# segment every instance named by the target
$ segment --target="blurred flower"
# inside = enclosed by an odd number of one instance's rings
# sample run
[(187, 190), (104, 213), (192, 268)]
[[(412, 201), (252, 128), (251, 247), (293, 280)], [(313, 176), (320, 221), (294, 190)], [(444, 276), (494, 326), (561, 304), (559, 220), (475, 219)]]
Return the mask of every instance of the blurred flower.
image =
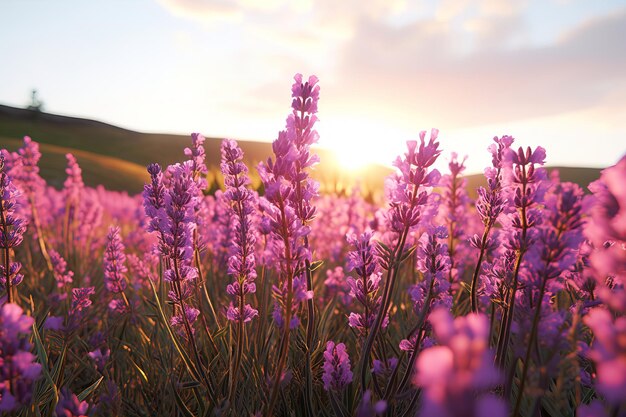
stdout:
[(589, 188), (593, 193), (595, 198), (589, 210), (589, 220), (585, 227), (585, 235), (593, 243), (595, 250), (589, 255), (589, 260), (598, 282), (598, 293), (601, 299), (622, 314), (626, 314), (626, 187), (626, 155), (614, 166), (603, 170), (600, 179), (590, 184)]
[(120, 237), (120, 230), (119, 226), (110, 226), (107, 238), (107, 245), (105, 250), (103, 266), (104, 270), (104, 276), (106, 289), (114, 294), (122, 293), (125, 289), (127, 285), (125, 275), (127, 268), (125, 265), (126, 257), (124, 252), (125, 248)]
[(41, 370), (41, 365), (35, 362), (35, 356), (30, 351), (32, 347), (28, 340), (34, 320), (33, 318), (23, 314), (23, 310), (15, 304), (7, 303), (0, 308), (0, 411), (7, 412), (15, 410), (30, 402), (35, 380), (39, 377)]
[(609, 403), (618, 407), (626, 397), (626, 317), (619, 317), (614, 319), (609, 311), (603, 308), (596, 308), (591, 310), (584, 319), (585, 324), (591, 328), (595, 339), (589, 356), (595, 361), (597, 374), (596, 387)]
[(323, 374), (322, 379), (324, 383), (324, 388), (326, 391), (333, 390), (341, 390), (347, 386), (352, 380), (353, 375), (350, 368), (350, 361), (349, 356), (346, 350), (346, 346), (342, 343), (336, 344), (332, 341), (328, 341), (324, 357)]
[(416, 385), (423, 388), (423, 403), (419, 415), (444, 417), (463, 416), (507, 416), (507, 411), (504, 402), (488, 393), (500, 382), (500, 375), (493, 363), (493, 355), (489, 348), (489, 321), (484, 315), (472, 314), (454, 319), (446, 309), (441, 308), (431, 312), (430, 319), (436, 338), (440, 345), (428, 348), (421, 352), (416, 361), (416, 373), (413, 380)]
[(65, 387), (60, 390), (59, 402), (56, 404), (55, 413), (56, 417), (88, 417), (89, 403), (85, 401), (80, 401), (75, 394), (73, 394), (69, 388)]

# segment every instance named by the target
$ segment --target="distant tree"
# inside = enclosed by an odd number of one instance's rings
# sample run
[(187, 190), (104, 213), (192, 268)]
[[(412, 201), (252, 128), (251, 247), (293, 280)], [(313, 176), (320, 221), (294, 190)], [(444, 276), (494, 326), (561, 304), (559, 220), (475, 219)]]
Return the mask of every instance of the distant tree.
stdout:
[(29, 110), (31, 110), (39, 112), (43, 111), (43, 102), (37, 97), (38, 93), (37, 89), (33, 89), (31, 93), (31, 101), (27, 108)]

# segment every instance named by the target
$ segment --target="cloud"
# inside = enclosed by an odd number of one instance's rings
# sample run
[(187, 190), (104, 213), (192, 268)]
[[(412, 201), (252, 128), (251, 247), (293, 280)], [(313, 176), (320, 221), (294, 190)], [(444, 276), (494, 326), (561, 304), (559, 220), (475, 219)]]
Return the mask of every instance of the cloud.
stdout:
[[(231, 25), (226, 34), (237, 33), (236, 42), (229, 46), (229, 56), (237, 57), (241, 67), (228, 70), (238, 74), (242, 84), (234, 89), (239, 93), (252, 95), (253, 99), (242, 99), (233, 95), (228, 104), (234, 111), (240, 99), (247, 113), (256, 108), (264, 114), (278, 108), (281, 95), (270, 90), (284, 88), (284, 80), (295, 72), (316, 73), (321, 76), (327, 102), (323, 106), (331, 111), (359, 114), (407, 126), (423, 125), (456, 128), (523, 120), (582, 110), (603, 104), (615, 95), (614, 85), (626, 82), (626, 59), (621, 40), (626, 39), (626, 9), (590, 19), (566, 31), (553, 43), (533, 43), (531, 22), (530, 3), (525, 0), (442, 0), (431, 4), (406, 0), (345, 1), (327, 0), (271, 0), (264, 2), (249, 0), (157, 0), (168, 10), (178, 16), (212, 25)], [(232, 62), (224, 62), (223, 67), (232, 68)]]
[[(480, 48), (460, 53), (454, 47), (460, 38), (445, 23), (429, 20), (420, 21), (404, 27), (395, 28), (377, 21), (362, 20), (354, 37), (341, 52), (340, 74), (337, 79), (341, 97), (356, 97), (379, 104), (373, 110), (405, 123), (415, 122), (416, 117), (440, 126), (459, 127), (518, 120), (584, 109), (602, 102), (614, 83), (626, 81), (626, 56), (623, 52), (623, 41), (626, 37), (626, 10), (621, 11), (586, 22), (564, 34), (557, 43), (542, 47), (529, 46), (512, 48), (496, 43), (490, 48), (484, 39)], [(516, 31), (507, 34), (506, 25), (489, 32), (491, 37), (514, 36)]]

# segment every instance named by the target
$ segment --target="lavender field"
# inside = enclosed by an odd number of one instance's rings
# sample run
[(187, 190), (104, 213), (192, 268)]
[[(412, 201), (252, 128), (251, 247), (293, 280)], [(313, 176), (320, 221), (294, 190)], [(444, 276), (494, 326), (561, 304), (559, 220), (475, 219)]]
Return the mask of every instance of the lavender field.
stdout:
[[(175, 165), (147, 165), (149, 180), (139, 196), (85, 186), (76, 157), (67, 154), (67, 177), (61, 190), (48, 185), (40, 176), (38, 139), (26, 136), (18, 152), (1, 151), (0, 180), (0, 414), (8, 416), (422, 416), (426, 417), (501, 416), (626, 417), (626, 155), (587, 187), (561, 181), (557, 172), (547, 173), (543, 163), (550, 160), (550, 149), (525, 147), (524, 138), (486, 137), (482, 147), (492, 160), (484, 171), (487, 186), (469, 190), (464, 174), (466, 157), (446, 146), (446, 134), (435, 129), (419, 132), (399, 153), (380, 199), (357, 187), (337, 195), (311, 177), (320, 159), (310, 147), (318, 142), (316, 127), (320, 89), (317, 77), (296, 75), (291, 89), (292, 101), (285, 125), (272, 144), (273, 154), (257, 166), (247, 166), (237, 141), (225, 139), (221, 145), (221, 189), (209, 194), (204, 137), (195, 132)], [(435, 169), (439, 158), (450, 160), (446, 170)], [(260, 177), (261, 186), (252, 188), (252, 177)]]

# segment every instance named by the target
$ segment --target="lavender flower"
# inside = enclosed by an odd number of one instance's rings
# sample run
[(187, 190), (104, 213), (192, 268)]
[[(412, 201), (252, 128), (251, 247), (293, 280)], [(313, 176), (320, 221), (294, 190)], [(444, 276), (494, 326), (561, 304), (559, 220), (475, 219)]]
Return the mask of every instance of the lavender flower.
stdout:
[(626, 181), (626, 155), (615, 165), (603, 171), (600, 179), (589, 185), (590, 190), (594, 193), (594, 201), (590, 208), (590, 219), (585, 228), (585, 236), (591, 241), (595, 248), (589, 256), (590, 265), (598, 284), (597, 291), (601, 299), (613, 309), (626, 315), (626, 252), (624, 248), (626, 244), (626, 195), (624, 191), (624, 181)]
[(310, 146), (318, 142), (319, 134), (313, 129), (317, 119), (316, 115), (320, 89), (317, 76), (310, 76), (307, 82), (303, 82), (302, 74), (296, 74), (294, 78), (295, 82), (292, 87), (292, 111), (287, 120), (287, 136), (289, 141), (293, 143), (298, 154), (293, 167), (292, 175), (287, 177), (292, 183), (295, 191), (292, 195), (292, 202), (298, 216), (304, 225), (308, 224), (315, 217), (316, 209), (311, 204), (311, 200), (318, 195), (319, 183), (309, 178), (305, 170), (315, 165), (319, 160), (318, 156), (310, 153)]
[(371, 398), (372, 394), (370, 390), (366, 390), (363, 394), (360, 404), (356, 411), (356, 417), (374, 417), (379, 415), (383, 415), (387, 409), (387, 402), (383, 400), (378, 401), (373, 404)]
[(337, 296), (344, 305), (349, 305), (352, 301), (351, 288), (346, 279), (344, 269), (340, 266), (338, 266), (333, 269), (326, 270), (326, 278), (324, 282), (324, 287), (326, 288), (327, 296), (332, 297)]
[(196, 227), (194, 220), (194, 209), (197, 197), (197, 185), (193, 178), (193, 164), (190, 160), (182, 164), (171, 165), (168, 169), (168, 174), (170, 178), (169, 188), (162, 192), (160, 169), (153, 165), (149, 167), (153, 184), (144, 188), (144, 207), (148, 215), (152, 217), (151, 228), (159, 231), (159, 252), (165, 259), (169, 260), (168, 267), (164, 274), (164, 279), (172, 285), (172, 289), (168, 294), (172, 302), (179, 307), (178, 312), (171, 320), (173, 326), (177, 327), (179, 331), (190, 337), (193, 332), (193, 324), (199, 313), (197, 309), (186, 305), (186, 300), (190, 298), (193, 292), (191, 282), (197, 278), (198, 274), (197, 269), (192, 265), (193, 259), (193, 233)]
[(149, 232), (160, 231), (160, 222), (164, 215), (162, 212), (164, 210), (165, 198), (165, 188), (163, 184), (163, 175), (160, 165), (155, 163), (156, 164), (150, 164), (147, 169), (151, 179), (150, 184), (144, 185), (144, 190), (142, 194), (143, 198), (143, 204), (146, 215), (149, 217), (150, 221), (147, 229)]
[(70, 285), (73, 281), (73, 277), (74, 273), (67, 268), (67, 263), (59, 253), (52, 249), (50, 249), (49, 254), (51, 263), (53, 267), (53, 274), (55, 279), (57, 283), (57, 288), (63, 288)]
[(426, 131), (420, 132), (420, 141), (419, 148), (417, 141), (407, 141), (408, 150), (403, 158), (398, 157), (394, 164), (400, 171), (386, 183), (386, 191), (390, 207), (386, 214), (386, 220), (389, 225), (391, 234), (387, 246), (382, 242), (376, 247), (378, 262), (387, 272), (381, 305), (376, 315), (376, 319), (366, 340), (361, 357), (361, 373), (360, 377), (362, 389), (366, 390), (366, 374), (369, 367), (366, 362), (370, 360), (373, 347), (380, 330), (386, 320), (401, 262), (409, 257), (406, 248), (408, 237), (417, 227), (421, 221), (425, 221), (430, 216), (423, 216), (423, 211), (432, 200), (425, 188), (435, 186), (439, 180), (441, 174), (435, 169), (428, 171), (440, 154), (437, 129), (432, 129), (428, 143), (425, 142)]
[(25, 221), (21, 218), (17, 212), (17, 200), (20, 195), (7, 174), (3, 155), (0, 155), (0, 248), (3, 252), (4, 265), (0, 265), (0, 284), (5, 288), (7, 296), (8, 303), (11, 303), (15, 297), (14, 291), (14, 287), (20, 284), (24, 276), (20, 273), (21, 265), (18, 261), (11, 261), (11, 251), (21, 243), (23, 239), (23, 235), (26, 229)]
[(60, 398), (55, 409), (55, 416), (60, 417), (86, 417), (90, 414), (88, 412), (90, 406), (88, 402), (79, 400), (75, 394), (73, 394), (69, 388), (65, 387), (60, 390)]
[(35, 362), (35, 356), (30, 351), (32, 347), (28, 340), (34, 320), (33, 318), (23, 314), (23, 310), (15, 304), (7, 303), (0, 308), (0, 411), (7, 412), (13, 411), (30, 402), (35, 380), (39, 377), (41, 370), (41, 365)]
[(450, 260), (447, 245), (440, 243), (448, 238), (448, 232), (445, 226), (430, 227), (430, 230), (422, 235), (417, 250), (417, 269), (423, 274), (423, 280), (409, 289), (409, 294), (413, 302), (413, 310), (419, 319), (415, 330), (407, 339), (403, 339), (400, 343), (400, 349), (412, 353), (416, 352), (418, 340), (417, 336), (423, 330), (426, 320), (433, 309), (439, 307), (451, 309), (452, 305), (452, 296), (450, 292), (450, 281), (446, 279), (450, 266)]
[(84, 310), (90, 306), (91, 306), (92, 302), (89, 297), (95, 294), (95, 287), (86, 287), (84, 288), (72, 288), (72, 300), (69, 315), (74, 316), (80, 314)]
[(591, 328), (595, 338), (590, 355), (596, 365), (597, 378), (596, 383), (596, 388), (606, 399), (609, 404), (619, 406), (626, 397), (626, 317), (619, 317), (614, 319), (608, 310), (601, 308), (596, 308), (591, 310), (584, 320), (585, 324)]
[(469, 249), (467, 238), (474, 229), (473, 216), (470, 216), (470, 207), (471, 201), (466, 191), (467, 179), (462, 177), (465, 167), (466, 155), (460, 162), (457, 154), (453, 152), (448, 165), (450, 173), (441, 177), (439, 186), (443, 189), (439, 206), (439, 211), (436, 217), (435, 224), (445, 224), (448, 230), (448, 243), (447, 248), (451, 266), (448, 270), (448, 278), (457, 290), (459, 280), (463, 275), (468, 265)]
[[(379, 293), (380, 284), (382, 277), (382, 273), (377, 270), (377, 262), (374, 256), (374, 251), (371, 243), (372, 233), (368, 231), (358, 236), (352, 234), (346, 236), (347, 242), (351, 244), (354, 250), (348, 252), (346, 270), (350, 271), (354, 270), (358, 276), (357, 280), (349, 276), (346, 281), (350, 289), (350, 295), (356, 299), (364, 308), (364, 313), (351, 312), (348, 318), (348, 322), (351, 327), (358, 329), (361, 336), (366, 336), (369, 330), (373, 324), (382, 301), (382, 297)], [(386, 327), (388, 323), (388, 317), (386, 317), (381, 326)]]
[(536, 168), (536, 165), (543, 165), (546, 157), (545, 149), (538, 147), (533, 151), (529, 146), (525, 152), (521, 146), (516, 153), (510, 149), (504, 157), (507, 162), (505, 179), (511, 186), (505, 190), (508, 194), (509, 205), (515, 210), (502, 219), (506, 235), (504, 244), (507, 249), (516, 252), (516, 267), (512, 276), (512, 282), (503, 283), (508, 287), (508, 291), (505, 302), (506, 307), (503, 317), (503, 324), (500, 329), (496, 357), (499, 365), (503, 367), (505, 354), (509, 344), (521, 268), (523, 258), (536, 240), (538, 226), (541, 222), (542, 213), (538, 207), (543, 201), (543, 196), (545, 192), (544, 180), (546, 176), (544, 169)]
[(312, 299), (313, 295), (312, 291), (307, 290), (306, 280), (302, 275), (293, 279), (291, 291), (291, 306), (288, 305), (289, 294), (288, 283), (284, 282), (282, 288), (273, 285), (273, 291), (276, 302), (274, 306), (273, 315), (274, 320), (277, 326), (283, 328), (285, 324), (285, 315), (288, 310), (289, 312), (289, 329), (296, 329), (300, 324), (300, 320), (296, 313), (301, 303), (307, 300)]
[(32, 215), (36, 212), (35, 207), (32, 207), (33, 211), (27, 210), (30, 205), (35, 203), (36, 195), (42, 193), (45, 188), (45, 182), (39, 174), (39, 170), (38, 163), (41, 157), (38, 143), (25, 136), (23, 142), (23, 146), (19, 148), (16, 153), (6, 154), (7, 160), (7, 165), (10, 165), (8, 173), (16, 187), (21, 191), (23, 197), (20, 204), (24, 207), (23, 214), (30, 222)]
[(504, 402), (488, 393), (500, 380), (499, 373), (493, 364), (493, 355), (488, 346), (489, 324), (486, 317), (476, 314), (472, 314), (454, 319), (446, 309), (437, 309), (429, 316), (439, 345), (426, 349), (417, 358), (414, 383), (423, 389), (423, 401), (420, 416), (498, 416), (507, 416), (507, 411)]
[(341, 343), (335, 345), (334, 341), (328, 341), (324, 357), (323, 374), (322, 379), (324, 383), (324, 389), (328, 391), (332, 390), (339, 391), (345, 388), (348, 384), (352, 382), (353, 375), (351, 371), (349, 355), (348, 355), (345, 344)]
[(506, 200), (501, 191), (502, 187), (502, 175), (504, 155), (508, 153), (511, 145), (515, 139), (509, 136), (504, 136), (500, 138), (494, 137), (494, 144), (490, 145), (488, 149), (492, 155), (492, 167), (485, 169), (485, 175), (487, 179), (488, 189), (479, 186), (478, 193), (478, 199), (476, 203), (476, 209), (484, 226), (482, 237), (479, 237), (476, 233), (470, 240), (471, 244), (480, 251), (472, 279), (470, 292), (471, 308), (474, 313), (478, 313), (478, 300), (477, 295), (479, 283), (478, 279), (482, 269), (482, 263), (491, 243), (490, 234), (492, 228), (500, 215), (506, 207)]
[(104, 373), (105, 367), (110, 358), (110, 349), (107, 348), (106, 345), (104, 345), (88, 353), (89, 358), (94, 362), (94, 365), (97, 371), (102, 374)]
[(185, 154), (193, 164), (193, 177), (197, 184), (197, 188), (199, 192), (206, 189), (208, 184), (206, 177), (208, 170), (205, 162), (206, 156), (204, 148), (205, 137), (198, 133), (192, 133), (192, 147), (183, 149)]
[(222, 159), (221, 167), (226, 186), (225, 198), (230, 202), (234, 223), (235, 236), (231, 244), (231, 254), (228, 260), (228, 271), (235, 281), (227, 286), (227, 291), (234, 299), (236, 305), (230, 304), (227, 313), (228, 320), (248, 322), (259, 312), (245, 302), (245, 294), (256, 292), (256, 286), (254, 282), (256, 278), (254, 246), (256, 242), (256, 237), (251, 218), (254, 207), (254, 196), (246, 187), (249, 183), (247, 166), (242, 162), (243, 153), (234, 140), (224, 140), (221, 147)]
[(107, 290), (114, 294), (118, 294), (123, 292), (127, 285), (125, 275), (127, 268), (125, 265), (126, 257), (124, 252), (125, 248), (120, 237), (120, 230), (119, 226), (110, 226), (107, 238), (107, 244), (104, 256), (104, 271), (105, 285)]
[(66, 154), (67, 164), (66, 173), (67, 177), (64, 183), (64, 190), (68, 203), (75, 206), (79, 203), (82, 190), (84, 189), (84, 185), (82, 177), (82, 171), (73, 154), (69, 153)]

